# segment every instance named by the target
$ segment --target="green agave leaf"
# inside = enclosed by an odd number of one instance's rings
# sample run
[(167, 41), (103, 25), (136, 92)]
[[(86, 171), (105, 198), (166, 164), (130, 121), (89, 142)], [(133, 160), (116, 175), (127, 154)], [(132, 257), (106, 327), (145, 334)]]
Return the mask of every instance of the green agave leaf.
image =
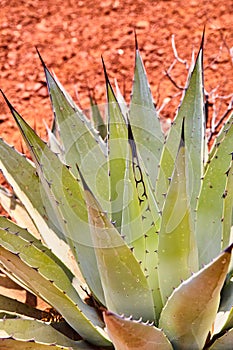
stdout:
[(216, 316), (220, 299), (220, 294), (227, 272), (231, 257), (231, 252), (233, 244), (213, 261), (180, 285), (179, 287), (175, 289), (162, 310), (159, 327), (163, 329), (165, 333), (168, 337), (175, 349), (202, 349), (206, 341), (209, 332)]
[(60, 162), (60, 160), (36, 134), (11, 105), (7, 99), (6, 100), (15, 120), (27, 144), (32, 156), (46, 196), (42, 201), (49, 201), (55, 214), (53, 219), (54, 223), (63, 234), (73, 253), (79, 264), (80, 269), (87, 283), (94, 294), (103, 304), (105, 303), (94, 250), (88, 222), (88, 216), (85, 202), (83, 196), (83, 191), (79, 183), (70, 172), (68, 168)]
[[(233, 216), (233, 161), (231, 161), (231, 165), (227, 173), (226, 187), (223, 196), (224, 197), (223, 204), (223, 213), (222, 220), (223, 218), (222, 239), (222, 249), (226, 248), (231, 242), (229, 241), (233, 239), (233, 237), (231, 237), (231, 231)], [(232, 155), (233, 157), (233, 152)]]
[(180, 106), (176, 117), (170, 130), (164, 146), (161, 158), (158, 179), (156, 186), (156, 195), (160, 208), (162, 209), (169, 186), (169, 179), (171, 178), (173, 171), (177, 153), (179, 148), (179, 143), (183, 119), (185, 118), (185, 126), (184, 135), (186, 143), (186, 153), (188, 168), (186, 176), (188, 185), (187, 187), (192, 211), (196, 210), (196, 200), (199, 194), (203, 172), (205, 148), (205, 118), (203, 96), (203, 48), (204, 34), (195, 65), (189, 80), (188, 86)]
[(172, 292), (174, 288), (178, 287), (182, 280), (184, 280), (191, 276), (192, 273), (198, 271), (198, 255), (190, 206), (189, 199), (187, 178), (186, 145), (186, 140), (183, 139), (184, 135), (182, 135), (180, 145), (175, 164), (175, 168), (171, 180), (163, 210), (159, 236), (158, 255), (159, 263), (158, 267), (159, 281), (163, 303), (165, 303)]
[[(213, 156), (210, 160), (204, 176), (201, 192), (198, 201), (196, 224), (197, 239), (199, 255), (199, 265), (200, 267), (207, 263), (216, 256), (218, 255), (221, 250), (221, 243), (223, 231), (223, 221), (222, 223), (223, 206), (228, 172), (231, 162), (232, 143), (233, 133), (233, 125), (231, 124), (225, 133), (225, 137), (222, 140)], [(224, 245), (226, 242), (226, 238), (229, 232), (225, 231), (224, 236)], [(232, 207), (232, 201), (229, 205)], [(228, 210), (232, 210), (229, 207)], [(231, 193), (229, 195), (231, 198)]]
[(152, 95), (150, 89), (145, 70), (136, 42), (136, 49), (135, 66), (133, 88), (129, 112), (129, 118), (135, 140), (138, 147), (138, 151), (143, 161), (146, 170), (151, 180), (152, 187), (154, 190), (158, 172), (158, 166), (162, 151), (164, 142), (164, 136), (162, 132), (156, 109), (155, 109)]
[(145, 320), (154, 320), (155, 316), (154, 312), (153, 297), (146, 278), (141, 269), (139, 264), (134, 257), (131, 251), (117, 230), (104, 213), (85, 182), (82, 178), (88, 210), (90, 223), (97, 261), (103, 286), (106, 303), (107, 308), (119, 314), (124, 313), (127, 315), (131, 315), (135, 318), (141, 317)]
[(107, 95), (108, 107), (108, 149), (109, 155), (108, 159), (109, 163), (110, 180), (110, 191), (111, 213), (111, 219), (115, 222), (115, 226), (118, 228), (119, 232), (121, 227), (122, 213), (123, 203), (124, 181), (126, 165), (127, 154), (128, 140), (128, 132), (126, 123), (117, 100), (116, 99), (113, 89), (108, 78), (105, 65), (103, 60), (104, 73), (105, 73)]
[(22, 226), (27, 228), (31, 233), (38, 238), (40, 238), (40, 235), (31, 218), (26, 210), (24, 206), (18, 198), (7, 189), (1, 186), (0, 187), (0, 202), (2, 206), (7, 212), (10, 216), (14, 218), (17, 223)]
[(44, 122), (46, 129), (48, 137), (48, 144), (51, 150), (58, 155), (60, 160), (64, 163), (65, 163), (65, 158), (64, 151), (61, 144), (57, 138), (54, 132), (51, 130), (50, 129), (46, 123)]
[(171, 344), (163, 332), (159, 329), (149, 324), (145, 324), (138, 321), (134, 321), (130, 319), (126, 319), (110, 312), (106, 311), (104, 314), (104, 318), (107, 328), (109, 334), (114, 344), (116, 350), (157, 350), (155, 349), (164, 350), (172, 350), (173, 348)]
[[(13, 341), (3, 341), (2, 339), (12, 338), (18, 341), (23, 341), (24, 347), (20, 346), (23, 344), (17, 343), (20, 347), (16, 349), (30, 349), (30, 347), (27, 347), (27, 342), (32, 342), (33, 346), (31, 349), (34, 349), (44, 350), (44, 348), (36, 345), (39, 344), (46, 345), (50, 345), (52, 350), (57, 348), (78, 350), (81, 349), (95, 349), (90, 345), (86, 344), (82, 341), (74, 341), (68, 338), (59, 332), (50, 325), (44, 322), (36, 320), (22, 319), (6, 319), (4, 320), (0, 320), (0, 341), (1, 349), (4, 349), (5, 344), (7, 346), (12, 345), (12, 349), (16, 348)], [(51, 350), (49, 346), (47, 350)], [(45, 350), (47, 349), (45, 346)]]
[(78, 175), (76, 163), (85, 175), (86, 180), (91, 189), (105, 209), (107, 210), (109, 195), (107, 183), (108, 183), (107, 154), (107, 149), (106, 145), (98, 133), (93, 127), (91, 123), (76, 105), (55, 76), (53, 77), (40, 56), (41, 61), (43, 65), (45, 73), (51, 101), (59, 129), (62, 144), (64, 148), (66, 162), (70, 167), (70, 171), (77, 177)]
[(130, 148), (128, 157), (127, 158), (127, 164), (124, 182), (124, 203), (122, 213), (122, 223), (121, 234), (124, 238), (127, 244), (140, 264), (142, 270), (146, 277), (154, 299), (155, 312), (158, 320), (162, 306), (162, 302), (159, 288), (158, 273), (157, 269), (158, 265), (158, 258), (157, 254), (158, 242), (158, 233), (160, 222), (160, 215), (148, 177), (144, 169), (143, 164), (138, 154), (130, 125), (128, 125), (128, 134)]
[(70, 250), (68, 246), (65, 242), (66, 239), (57, 222), (55, 213), (50, 201), (49, 196), (47, 191), (45, 191), (40, 181), (35, 168), (32, 164), (26, 157), (19, 153), (13, 148), (0, 139), (0, 168), (8, 182), (10, 183), (14, 190), (14, 192), (20, 200), (24, 206), (38, 229), (40, 229), (40, 234), (43, 240), (46, 244), (72, 271), (77, 270), (73, 260), (70, 260)]
[(0, 295), (0, 313), (7, 316), (7, 315), (18, 316), (25, 316), (38, 319), (43, 319), (41, 318), (45, 317), (46, 313), (45, 311), (42, 311), (24, 303), (20, 302), (19, 301), (8, 297), (3, 295)]
[(126, 121), (127, 121), (128, 117), (129, 109), (125, 100), (121, 92), (116, 79), (115, 80), (115, 86), (116, 94), (116, 98), (121, 109), (121, 111)]
[(92, 96), (90, 94), (89, 96), (91, 109), (92, 115), (92, 119), (94, 123), (95, 128), (99, 133), (99, 134), (104, 141), (107, 135), (107, 127), (101, 115), (100, 110), (96, 102)]
[(24, 229), (17, 225), (12, 221), (8, 219), (5, 217), (0, 216), (0, 228), (5, 231), (16, 235), (25, 240), (29, 242), (32, 242), (34, 246), (38, 248), (40, 250), (55, 262), (64, 272), (71, 282), (74, 276), (69, 269), (57, 256), (52, 253), (52, 251), (42, 244), (40, 240), (39, 240), (27, 231), (27, 229)]
[(1, 236), (0, 259), (1, 263), (0, 266), (7, 275), (15, 280), (26, 289), (39, 296), (57, 310), (71, 326), (84, 338), (97, 345), (108, 345), (110, 344), (100, 329), (101, 323), (94, 309), (83, 303), (75, 290), (69, 282), (68, 278), (64, 274), (57, 265), (30, 242), (21, 239), (15, 235), (0, 230)]
[[(49, 345), (37, 344), (33, 342), (29, 342), (17, 341), (9, 338), (7, 339), (0, 339), (0, 348), (3, 350), (56, 350), (61, 349), (61, 347), (54, 345)], [(62, 347), (63, 350), (69, 350), (72, 348)]]
[(232, 349), (233, 339), (233, 328), (227, 332), (221, 337), (217, 339), (214, 343), (209, 349), (210, 350), (230, 350)]

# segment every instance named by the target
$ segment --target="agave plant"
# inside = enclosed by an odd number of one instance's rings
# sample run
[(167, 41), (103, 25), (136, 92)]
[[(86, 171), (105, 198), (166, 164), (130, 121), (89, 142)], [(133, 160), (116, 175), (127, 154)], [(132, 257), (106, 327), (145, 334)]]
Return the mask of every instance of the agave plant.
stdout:
[(115, 94), (104, 66), (107, 94), (107, 119), (103, 121), (99, 109), (92, 103), (92, 121), (75, 104), (56, 77), (52, 75), (41, 58), (54, 113), (53, 127), (48, 132), (48, 142), (43, 142), (3, 95), (27, 145), (33, 162), (0, 139), (0, 168), (13, 190), (13, 195), (1, 188), (0, 200), (15, 218), (14, 222), (5, 217), (0, 217), (0, 268), (8, 276), (25, 289), (46, 301), (60, 315), (52, 320), (49, 313), (1, 295), (0, 349), (91, 349), (142, 350), (199, 349), (224, 350), (233, 348), (233, 286), (231, 252), (232, 247), (233, 168), (232, 163), (233, 141), (233, 113), (229, 116), (210, 149), (207, 145), (203, 85), (203, 39), (195, 64), (189, 75), (187, 87), (174, 121), (167, 134), (162, 130), (137, 44), (132, 94), (129, 107), (125, 102), (117, 86)]

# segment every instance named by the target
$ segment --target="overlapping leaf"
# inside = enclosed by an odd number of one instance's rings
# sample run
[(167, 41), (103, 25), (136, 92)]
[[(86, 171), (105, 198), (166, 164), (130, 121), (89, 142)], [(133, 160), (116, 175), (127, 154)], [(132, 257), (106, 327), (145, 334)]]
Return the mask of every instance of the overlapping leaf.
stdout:
[[(198, 200), (197, 215), (196, 227), (199, 256), (199, 265), (200, 267), (207, 263), (217, 255), (221, 249), (223, 228), (222, 213), (223, 215), (223, 207), (227, 178), (227, 174), (231, 163), (231, 159), (233, 131), (232, 121), (226, 130), (220, 144), (218, 144), (216, 151), (210, 160), (205, 172), (200, 195)], [(232, 201), (228, 204), (232, 207)], [(230, 199), (232, 194), (228, 193)], [(225, 233), (225, 234), (229, 236), (229, 232)]]
[(231, 257), (232, 245), (212, 262), (204, 268), (182, 283), (172, 294), (165, 305), (161, 315), (159, 326), (162, 328), (174, 347), (178, 349), (202, 349), (206, 341), (209, 332), (216, 316), (220, 299), (220, 294), (228, 269)]
[(94, 310), (83, 302), (72, 285), (71, 278), (67, 276), (65, 267), (59, 266), (56, 262), (56, 258), (52, 253), (41, 247), (39, 242), (34, 241), (32, 235), (30, 240), (24, 239), (21, 235), (26, 236), (29, 234), (25, 232), (12, 232), (9, 228), (6, 230), (0, 230), (0, 258), (1, 266), (8, 275), (13, 277), (26, 288), (42, 298), (59, 311), (70, 325), (82, 335), (84, 339), (89, 339), (97, 344), (108, 345), (108, 341), (98, 332), (96, 326), (100, 327), (101, 323), (98, 319), (98, 317)]
[(78, 182), (70, 172), (68, 168), (60, 162), (58, 156), (53, 153), (48, 147), (35, 133), (10, 104), (8, 100), (6, 100), (16, 121), (28, 146), (36, 166), (37, 171), (46, 196), (43, 201), (49, 201), (53, 209), (54, 215), (53, 219), (55, 224), (62, 233), (70, 247), (75, 257), (79, 263), (79, 266), (90, 288), (98, 299), (104, 304), (104, 298), (98, 270), (88, 223), (88, 218), (86, 206), (83, 196), (82, 189)]
[(78, 175), (76, 165), (76, 163), (85, 175), (86, 180), (98, 199), (106, 210), (107, 210), (109, 196), (108, 187), (108, 172), (106, 159), (107, 155), (107, 150), (106, 145), (98, 133), (93, 127), (91, 123), (80, 109), (75, 104), (56, 77), (52, 76), (40, 56), (44, 68), (51, 101), (60, 133), (61, 143), (64, 148), (64, 157), (66, 162), (70, 167), (70, 171), (77, 177)]
[(158, 245), (158, 233), (160, 222), (160, 215), (149, 180), (140, 157), (137, 151), (137, 147), (134, 139), (130, 125), (128, 125), (128, 132), (129, 144), (126, 173), (125, 172), (124, 197), (124, 205), (122, 213), (122, 227), (121, 232), (126, 242), (139, 262), (143, 272), (147, 279), (149, 285), (153, 294), (156, 319), (158, 319), (162, 306), (158, 277), (158, 257), (157, 253)]
[(108, 332), (114, 344), (116, 350), (153, 350), (157, 349), (162, 350), (172, 350), (173, 348), (171, 344), (163, 332), (159, 329), (151, 325), (142, 323), (139, 321), (134, 321), (130, 319), (126, 319), (110, 312), (104, 312), (104, 318)]
[(94, 244), (96, 256), (105, 297), (107, 308), (119, 314), (124, 313), (127, 315), (132, 315), (136, 318), (142, 317), (145, 320), (155, 320), (155, 315), (154, 310), (153, 297), (146, 278), (141, 269), (139, 264), (121, 236), (102, 210), (88, 187), (83, 179), (85, 194)]
[[(187, 177), (187, 171), (188, 171), (186, 154), (187, 150), (186, 145), (186, 140), (183, 139), (184, 135), (182, 135), (178, 152), (175, 164), (175, 168), (171, 180), (163, 210), (160, 230), (159, 235), (158, 256), (159, 262), (158, 270), (159, 274), (159, 283), (164, 304), (172, 292), (174, 288), (178, 287), (182, 280), (184, 280), (191, 276), (192, 273), (198, 271), (198, 255), (196, 241), (192, 219), (191, 207), (189, 201)], [(185, 129), (185, 123), (182, 128)]]
[(232, 348), (233, 340), (233, 329), (231, 329), (222, 336), (215, 341), (213, 345), (208, 349), (210, 350), (227, 350)]
[(139, 153), (142, 159), (151, 182), (152, 187), (154, 190), (158, 172), (158, 166), (162, 151), (164, 142), (164, 136), (162, 132), (157, 112), (155, 108), (153, 98), (150, 89), (145, 70), (139, 51), (136, 44), (135, 68), (134, 75), (133, 88), (129, 112), (129, 118), (135, 140), (136, 141)]
[(119, 105), (111, 85), (109, 81), (104, 63), (103, 64), (105, 74), (107, 95), (108, 107), (108, 138), (107, 142), (108, 148), (108, 164), (110, 176), (109, 175), (110, 191), (111, 213), (111, 218), (120, 232), (121, 227), (123, 202), (124, 184), (125, 171), (126, 169), (127, 155), (128, 137), (127, 126)]
[[(41, 350), (60, 349), (69, 350), (67, 349), (78, 350), (85, 349), (94, 350), (94, 347), (85, 343), (82, 341), (74, 341), (68, 338), (59, 332), (50, 325), (44, 322), (35, 320), (25, 319), (7, 319), (3, 320), (0, 320), (0, 343), (1, 349), (20, 349), (24, 350), (29, 349)], [(13, 342), (9, 340), (2, 341), (8, 338), (13, 339), (19, 342)], [(29, 341), (31, 346), (29, 348)]]
[(205, 148), (205, 119), (203, 95), (203, 44), (204, 36), (203, 38), (200, 49), (185, 93), (176, 117), (170, 130), (164, 146), (160, 164), (159, 173), (156, 189), (156, 197), (159, 203), (160, 208), (162, 209), (169, 186), (169, 180), (171, 177), (173, 172), (175, 161), (179, 146), (179, 143), (183, 119), (185, 118), (185, 124), (184, 135), (186, 142), (186, 155), (188, 167), (187, 166), (186, 180), (188, 184), (188, 191), (189, 199), (192, 211), (194, 211), (196, 207), (196, 201), (200, 191), (201, 184), (200, 180), (203, 175)]

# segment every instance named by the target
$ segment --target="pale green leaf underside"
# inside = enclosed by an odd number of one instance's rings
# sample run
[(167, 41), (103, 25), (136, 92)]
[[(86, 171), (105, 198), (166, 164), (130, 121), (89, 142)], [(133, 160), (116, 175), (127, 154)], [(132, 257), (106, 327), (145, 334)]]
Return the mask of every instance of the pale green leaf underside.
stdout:
[(176, 289), (174, 291), (166, 303), (162, 312), (159, 325), (164, 331), (175, 348), (180, 349), (202, 349), (205, 343), (208, 334), (215, 319), (219, 304), (220, 298), (220, 293), (226, 276), (231, 256), (232, 245), (228, 250), (219, 255), (214, 261), (185, 281)]
[(35, 237), (40, 238), (42, 238), (41, 237), (32, 219), (29, 215), (21, 201), (12, 193), (10, 192), (5, 188), (1, 186), (0, 187), (0, 203), (7, 213), (12, 217), (13, 217), (17, 224), (28, 229)]
[[(54, 210), (50, 203), (48, 195), (41, 184), (35, 168), (27, 158), (23, 156), (7, 144), (0, 138), (0, 167), (6, 179), (12, 186), (15, 193), (25, 207), (47, 245), (51, 248), (56, 255), (69, 265), (67, 257), (67, 250), (64, 243), (65, 239), (63, 232), (61, 231), (56, 223)], [(19, 169), (16, 172), (15, 169)]]
[(126, 319), (115, 314), (108, 312), (104, 312), (104, 318), (108, 332), (112, 340), (116, 350), (153, 350), (157, 349), (162, 350), (172, 350), (173, 348), (171, 344), (163, 332), (159, 329), (153, 326), (144, 324), (139, 322)]
[(115, 85), (116, 97), (122, 113), (125, 119), (126, 121), (128, 116), (129, 110), (128, 106), (121, 92), (116, 79), (115, 80)]
[[(39, 346), (37, 347), (35, 343), (50, 345), (52, 349), (61, 348), (77, 350), (82, 349), (94, 349), (94, 347), (88, 346), (82, 341), (78, 341), (76, 342), (68, 338), (59, 332), (50, 325), (41, 321), (24, 319), (7, 319), (3, 320), (0, 320), (0, 343), (1, 349), (4, 349), (4, 342), (2, 343), (1, 339), (12, 338), (16, 340), (25, 342), (23, 347), (21, 343), (16, 343), (15, 346), (19, 344), (19, 347), (15, 347), (15, 349), (30, 349), (30, 347), (28, 347), (26, 342), (33, 341), (31, 349), (44, 350), (44, 348)], [(12, 348), (6, 347), (6, 349), (14, 349), (14, 344), (13, 340), (10, 344), (12, 345)], [(6, 340), (6, 345), (9, 346), (9, 344)], [(49, 346), (48, 350), (51, 348)], [(45, 350), (47, 349), (45, 346)]]

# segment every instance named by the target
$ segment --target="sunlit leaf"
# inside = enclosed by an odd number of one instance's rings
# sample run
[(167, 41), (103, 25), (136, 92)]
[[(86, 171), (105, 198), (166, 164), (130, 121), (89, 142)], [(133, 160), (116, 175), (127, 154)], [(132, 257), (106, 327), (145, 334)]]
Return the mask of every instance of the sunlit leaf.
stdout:
[(187, 177), (187, 170), (188, 172), (186, 153), (186, 140), (183, 139), (184, 135), (182, 135), (180, 145), (175, 164), (175, 168), (168, 191), (162, 214), (161, 226), (159, 234), (158, 256), (159, 262), (158, 268), (159, 278), (159, 282), (163, 303), (165, 303), (172, 292), (174, 288), (178, 287), (182, 281), (190, 277), (192, 273), (198, 271), (198, 255), (192, 218), (191, 207), (189, 200)]
[(102, 210), (88, 187), (83, 178), (83, 183), (85, 191), (85, 195), (88, 209), (89, 217), (96, 256), (106, 301), (107, 308), (119, 314), (124, 313), (128, 315), (133, 315), (135, 319), (141, 317), (145, 320), (154, 320), (155, 317), (152, 293), (148, 285), (147, 280), (141, 269), (139, 264), (121, 236)]
[(208, 334), (215, 319), (219, 304), (220, 298), (220, 293), (226, 276), (231, 257), (232, 245), (209, 264), (180, 285), (172, 294), (165, 305), (161, 315), (159, 326), (162, 328), (174, 347), (178, 349), (202, 349), (206, 341)]

